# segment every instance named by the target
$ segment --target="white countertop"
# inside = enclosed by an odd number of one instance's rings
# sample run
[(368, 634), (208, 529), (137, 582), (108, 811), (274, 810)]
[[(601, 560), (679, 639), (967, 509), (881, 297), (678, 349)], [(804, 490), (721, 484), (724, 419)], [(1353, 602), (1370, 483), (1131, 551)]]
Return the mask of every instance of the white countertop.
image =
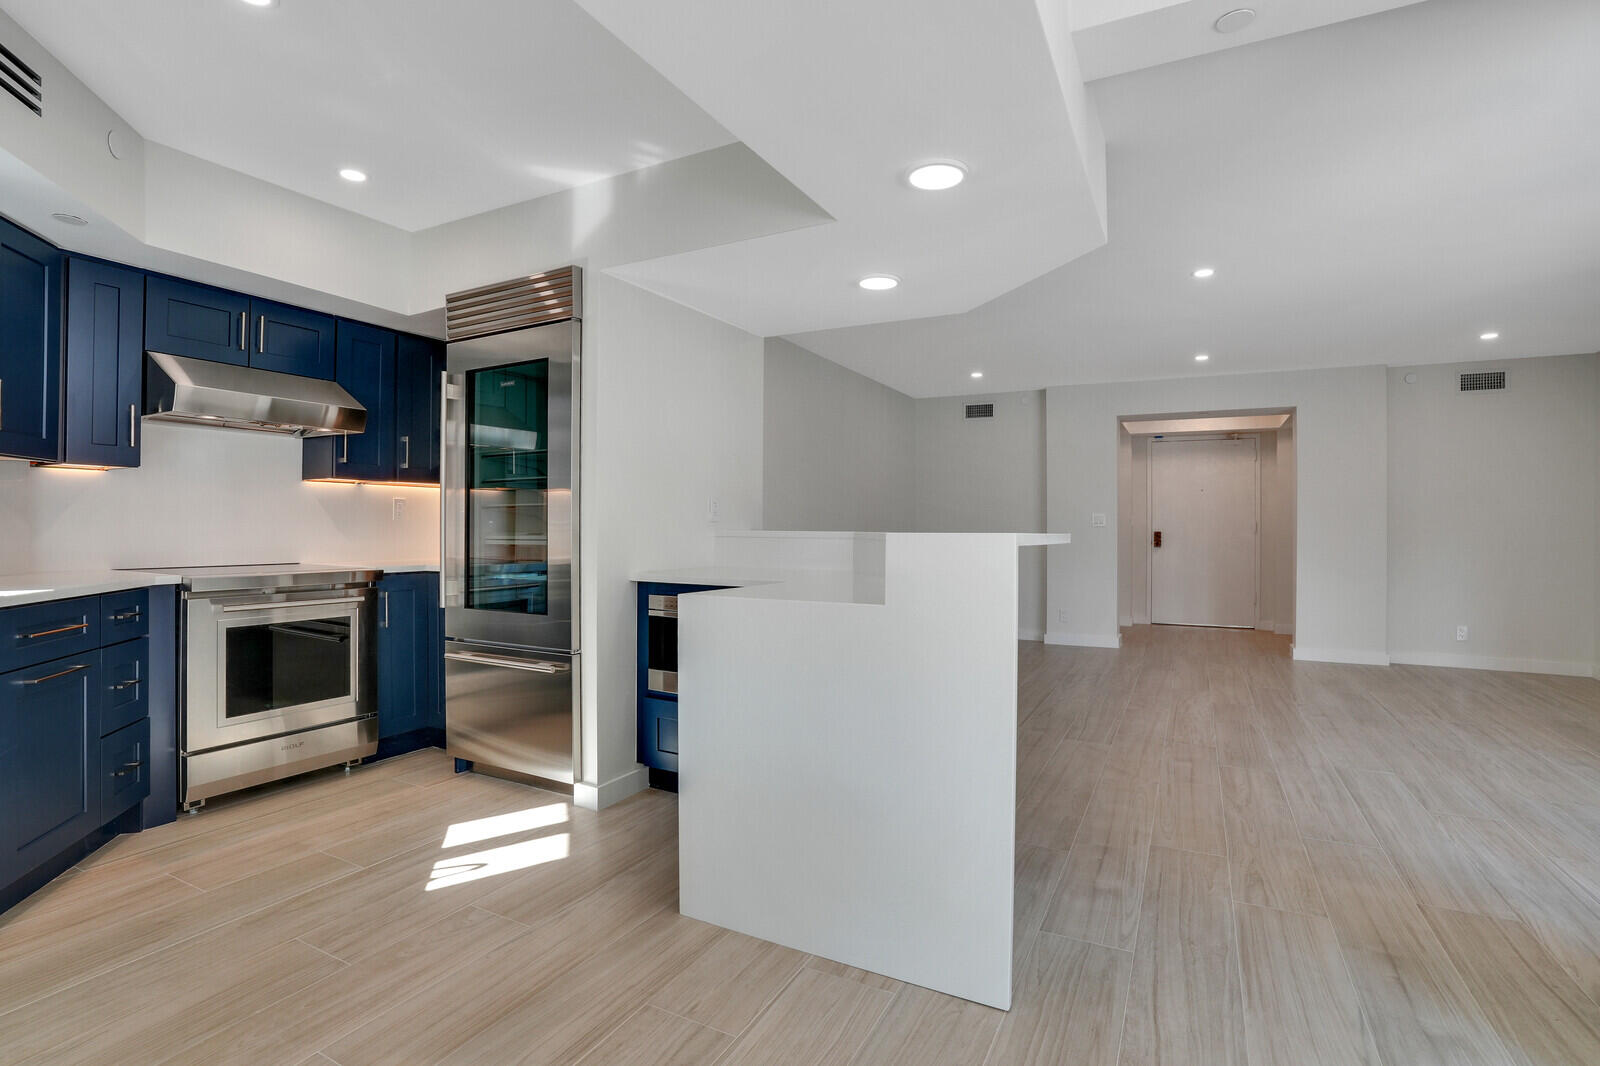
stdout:
[(367, 562), (353, 563), (347, 562), (319, 563), (311, 564), (320, 569), (339, 570), (379, 570), (387, 574), (430, 572), (439, 572), (441, 568), (440, 560), (435, 558), (420, 560), (406, 560), (387, 562)]
[(57, 571), (0, 575), (0, 608), (163, 585), (178, 584), (176, 576), (136, 571)]

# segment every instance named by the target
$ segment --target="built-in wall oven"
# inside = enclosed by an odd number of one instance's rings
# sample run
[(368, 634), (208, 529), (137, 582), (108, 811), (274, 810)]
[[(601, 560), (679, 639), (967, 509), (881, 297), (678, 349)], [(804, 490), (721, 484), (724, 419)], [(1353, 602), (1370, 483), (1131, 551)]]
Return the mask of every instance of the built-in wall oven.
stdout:
[(218, 567), (184, 572), (184, 676), (182, 688), (181, 789), (185, 810), (224, 793), (343, 762), (349, 763), (376, 752), (377, 740), (373, 652), (375, 572), (282, 567)]

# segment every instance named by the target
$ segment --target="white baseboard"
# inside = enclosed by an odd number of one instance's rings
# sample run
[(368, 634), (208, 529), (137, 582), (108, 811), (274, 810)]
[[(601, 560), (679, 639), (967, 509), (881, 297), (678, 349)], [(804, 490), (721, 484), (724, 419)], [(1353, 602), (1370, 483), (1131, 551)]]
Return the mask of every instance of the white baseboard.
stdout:
[(1476, 655), (1428, 652), (1391, 652), (1389, 658), (1392, 663), (1399, 664), (1585, 677), (1596, 676), (1596, 664), (1588, 662), (1510, 658)]
[(1293, 622), (1279, 623), (1273, 630), (1279, 635), (1293, 635), (1295, 628)]
[(1381, 652), (1375, 652), (1358, 649), (1326, 649), (1306, 648), (1296, 645), (1293, 650), (1294, 660), (1349, 664), (1372, 665), (1390, 665), (1390, 656)]
[(1107, 635), (1099, 634), (1077, 634), (1048, 631), (1043, 636), (1044, 643), (1051, 645), (1102, 648), (1121, 648), (1122, 640), (1120, 633)]
[(579, 781), (574, 784), (574, 806), (590, 810), (601, 810), (649, 788), (648, 768), (641, 764), (629, 771), (601, 784)]
[(1019, 641), (1030, 641), (1035, 642), (1042, 641), (1045, 636), (1044, 630), (1032, 627), (1027, 628), (1019, 628), (1018, 637)]

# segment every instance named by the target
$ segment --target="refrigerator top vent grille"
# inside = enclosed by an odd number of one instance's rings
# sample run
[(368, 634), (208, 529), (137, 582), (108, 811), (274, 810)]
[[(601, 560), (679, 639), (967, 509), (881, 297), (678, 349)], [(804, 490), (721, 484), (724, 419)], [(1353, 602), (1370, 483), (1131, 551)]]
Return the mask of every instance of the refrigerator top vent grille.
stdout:
[(1496, 371), (1463, 373), (1459, 374), (1459, 391), (1464, 392), (1495, 390), (1502, 390), (1506, 388), (1506, 371)]
[(491, 335), (581, 317), (581, 270), (573, 265), (563, 268), (451, 294), (446, 297), (447, 339), (452, 342)]
[(965, 419), (981, 419), (994, 417), (994, 403), (989, 403), (965, 404)]
[(0, 42), (0, 87), (36, 115), (42, 116), (43, 101), (41, 76), (4, 44)]

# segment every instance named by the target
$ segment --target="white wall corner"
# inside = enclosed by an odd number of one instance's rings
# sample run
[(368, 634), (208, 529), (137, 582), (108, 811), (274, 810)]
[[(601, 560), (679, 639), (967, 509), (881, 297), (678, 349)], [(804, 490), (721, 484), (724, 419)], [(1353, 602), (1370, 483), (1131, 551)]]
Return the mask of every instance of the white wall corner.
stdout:
[(1044, 636), (1044, 643), (1051, 645), (1118, 649), (1122, 646), (1122, 634), (1081, 634), (1047, 631)]
[(1126, 614), (1119, 617), (1119, 626), (1124, 627), (1132, 626), (1134, 623), (1131, 616)]
[(1596, 676), (1597, 666), (1594, 662), (1532, 659), (1415, 651), (1394, 651), (1389, 654), (1390, 663), (1397, 664), (1581, 677)]
[(1039, 642), (1045, 639), (1045, 634), (1043, 630), (1035, 627), (1024, 627), (1019, 629), (1018, 636), (1019, 641)]
[(1295, 630), (1293, 622), (1278, 623), (1273, 630), (1279, 635), (1293, 635)]
[(575, 806), (591, 810), (603, 810), (649, 787), (648, 769), (641, 764), (626, 772), (600, 784), (582, 781), (575, 783), (573, 801)]
[(1360, 649), (1342, 649), (1306, 648), (1296, 645), (1293, 651), (1293, 659), (1300, 661), (1307, 661), (1363, 665), (1389, 665), (1391, 660), (1387, 653)]

